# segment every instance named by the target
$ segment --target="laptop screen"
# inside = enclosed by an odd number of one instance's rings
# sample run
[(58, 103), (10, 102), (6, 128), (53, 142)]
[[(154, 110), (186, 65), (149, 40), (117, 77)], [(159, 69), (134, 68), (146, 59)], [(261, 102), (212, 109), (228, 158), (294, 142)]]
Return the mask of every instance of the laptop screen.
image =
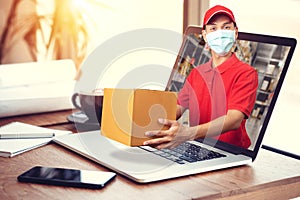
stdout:
[[(290, 62), (296, 45), (296, 40), (292, 38), (281, 37), (257, 34), (240, 32), (234, 48), (235, 53), (239, 59), (255, 68), (258, 74), (258, 85), (255, 105), (249, 117), (246, 122), (246, 129), (251, 141), (251, 146), (247, 149), (221, 143), (219, 140), (216, 145), (228, 146), (224, 148), (232, 148), (239, 153), (243, 153), (255, 159), (257, 153), (260, 146), (276, 101)], [(205, 43), (202, 37), (200, 27), (191, 26), (186, 29), (182, 45), (179, 52), (166, 88), (166, 90), (179, 92), (183, 86), (187, 77), (192, 69), (208, 61), (211, 56), (209, 51), (205, 47)], [(188, 117), (182, 117), (183, 123), (188, 123)]]

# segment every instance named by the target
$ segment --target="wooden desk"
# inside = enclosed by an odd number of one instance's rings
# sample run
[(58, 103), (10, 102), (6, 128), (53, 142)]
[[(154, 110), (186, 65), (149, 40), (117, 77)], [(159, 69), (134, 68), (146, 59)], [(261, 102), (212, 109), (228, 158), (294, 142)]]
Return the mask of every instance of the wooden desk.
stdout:
[[(260, 153), (254, 163), (250, 165), (211, 172), (164, 181), (146, 184), (139, 184), (119, 175), (106, 187), (100, 190), (94, 190), (41, 185), (36, 184), (20, 183), (16, 180), (18, 175), (35, 165), (74, 168), (93, 170), (109, 171), (109, 170), (91, 161), (56, 144), (50, 144), (11, 158), (4, 158), (0, 157), (0, 199), (106, 199), (118, 199), (122, 200), (127, 199), (177, 199), (252, 199), (288, 199), (300, 196), (300, 161), (261, 149)], [(59, 129), (76, 131), (75, 126), (67, 121), (65, 117), (73, 111), (63, 111), (58, 112), (0, 119), (0, 125), (6, 124), (12, 121), (19, 121)]]

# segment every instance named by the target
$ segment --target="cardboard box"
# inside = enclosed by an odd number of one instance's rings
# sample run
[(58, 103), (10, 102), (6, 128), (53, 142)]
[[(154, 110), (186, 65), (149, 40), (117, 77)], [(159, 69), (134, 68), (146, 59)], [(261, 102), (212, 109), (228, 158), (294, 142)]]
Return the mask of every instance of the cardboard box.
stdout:
[(114, 89), (106, 88), (104, 91), (104, 95), (102, 113), (101, 131), (104, 136), (129, 146), (141, 146), (143, 142), (149, 139), (149, 138), (145, 136), (145, 132), (151, 130), (165, 130), (169, 128), (158, 123), (158, 118), (165, 118), (173, 120), (176, 120), (177, 94), (174, 92), (170, 92), (153, 90), (139, 89)]

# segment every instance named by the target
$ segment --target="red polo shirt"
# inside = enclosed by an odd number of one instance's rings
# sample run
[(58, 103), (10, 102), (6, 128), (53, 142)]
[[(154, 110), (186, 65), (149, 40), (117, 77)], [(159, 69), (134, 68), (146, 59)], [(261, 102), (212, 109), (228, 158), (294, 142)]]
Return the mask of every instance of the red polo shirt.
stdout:
[(256, 91), (258, 84), (258, 78), (257, 73), (254, 68), (245, 63), (242, 62), (233, 54), (230, 58), (216, 68), (212, 68), (212, 60), (193, 69), (189, 75), (183, 87), (178, 96), (178, 104), (189, 109), (190, 126), (195, 126), (201, 124), (206, 123), (226, 114), (228, 110), (234, 109), (243, 112), (245, 116), (245, 118), (242, 122), (240, 127), (236, 130), (229, 131), (222, 134), (218, 137), (218, 140), (242, 147), (247, 148), (251, 145), (251, 142), (245, 128), (246, 117), (248, 118), (253, 108), (256, 98)]

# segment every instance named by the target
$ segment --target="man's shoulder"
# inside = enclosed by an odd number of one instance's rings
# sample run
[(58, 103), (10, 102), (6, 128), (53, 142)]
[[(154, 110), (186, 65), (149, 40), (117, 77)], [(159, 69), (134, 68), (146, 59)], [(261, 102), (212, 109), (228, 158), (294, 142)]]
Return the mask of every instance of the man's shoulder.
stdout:
[(233, 67), (242, 71), (256, 71), (254, 67), (253, 67), (247, 63), (240, 60), (235, 56), (235, 60), (236, 59), (234, 64)]
[(206, 71), (210, 69), (211, 69), (211, 60), (205, 63), (203, 63), (195, 67), (191, 70), (191, 73), (197, 73)]

